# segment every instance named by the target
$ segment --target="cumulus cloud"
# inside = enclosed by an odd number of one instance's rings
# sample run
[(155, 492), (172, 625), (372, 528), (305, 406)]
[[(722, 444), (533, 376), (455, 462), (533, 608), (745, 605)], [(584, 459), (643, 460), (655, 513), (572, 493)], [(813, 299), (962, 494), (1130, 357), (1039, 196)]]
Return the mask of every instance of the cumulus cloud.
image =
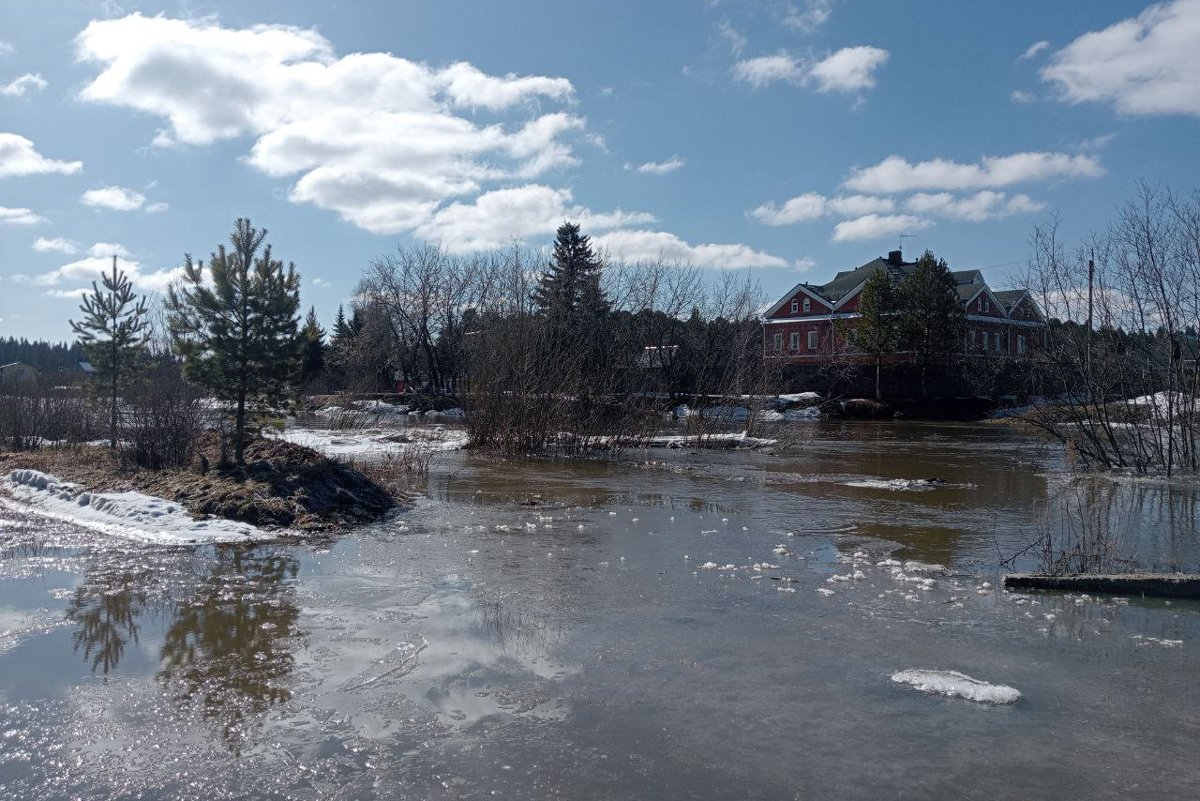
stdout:
[(875, 84), (874, 71), (888, 60), (889, 54), (886, 50), (869, 46), (858, 46), (840, 49), (825, 59), (813, 65), (809, 73), (812, 79), (816, 81), (818, 91), (851, 93), (873, 88)]
[(643, 174), (661, 175), (676, 171), (685, 165), (686, 161), (675, 155), (670, 158), (661, 162), (648, 162), (638, 165), (626, 164), (624, 168), (628, 171), (634, 171)]
[[(50, 287), (45, 294), (56, 297), (73, 298), (86, 291), (86, 285), (92, 281), (98, 281), (102, 273), (110, 271), (115, 257), (118, 268), (126, 274), (137, 289), (144, 292), (164, 292), (169, 285), (183, 276), (183, 268), (179, 266), (144, 273), (140, 263), (132, 258), (128, 250), (119, 243), (97, 242), (88, 248), (83, 258), (67, 263), (52, 271), (31, 277), (22, 277), (25, 282)], [(65, 289), (57, 288), (64, 284), (83, 284), (79, 287)]]
[(27, 73), (20, 76), (4, 86), (0, 86), (0, 95), (10, 97), (24, 97), (30, 89), (37, 90), (45, 89), (48, 84), (39, 73)]
[(30, 209), (26, 208), (12, 208), (0, 206), (0, 225), (9, 226), (29, 226), (38, 224), (46, 221), (45, 218), (37, 214)]
[[(584, 118), (562, 111), (541, 113), (536, 101), (574, 102), (574, 88), (567, 79), (541, 76), (489, 75), (462, 61), (440, 69), (385, 53), (336, 54), (328, 41), (315, 31), (276, 24), (230, 29), (210, 20), (178, 20), (134, 14), (123, 18), (91, 22), (75, 41), (78, 59), (99, 66), (100, 72), (81, 92), (85, 100), (136, 109), (162, 118), (168, 126), (155, 138), (158, 145), (199, 145), (246, 136), (254, 141), (245, 161), (268, 176), (294, 179), (288, 195), (291, 202), (315, 204), (366, 230), (382, 234), (406, 233), (431, 224), (434, 214), (451, 198), (480, 194), (489, 183), (526, 182), (554, 169), (577, 164), (568, 137), (585, 128)], [(486, 123), (458, 113), (456, 109), (474, 109), (499, 115)]]
[(896, 205), (891, 198), (865, 195), (852, 195), (829, 198), (817, 193), (810, 192), (790, 199), (781, 207), (769, 202), (751, 210), (750, 215), (764, 224), (776, 226), (787, 225), (821, 218), (831, 214), (854, 217), (881, 212), (893, 212)]
[(783, 259), (751, 248), (743, 244), (691, 244), (669, 232), (644, 230), (617, 230), (591, 237), (593, 244), (600, 250), (620, 260), (631, 261), (650, 261), (661, 259), (670, 262), (688, 263), (700, 267), (724, 269), (751, 267), (788, 267), (788, 263)]
[(155, 202), (145, 205), (144, 211), (151, 214), (162, 213), (169, 210), (169, 205), (164, 202)]
[(91, 207), (122, 211), (129, 211), (141, 208), (145, 201), (145, 196), (137, 191), (115, 185), (86, 191), (80, 196), (80, 202)]
[(1200, 0), (1173, 0), (1148, 7), (1136, 17), (1124, 19), (1102, 30), (1088, 32), (1054, 54), (1041, 72), (1042, 78), (1056, 86), (1064, 100), (1072, 103), (1109, 102), (1120, 112), (1135, 115), (1178, 114), (1200, 116)]
[(0, 178), (38, 174), (56, 173), (61, 174), (76, 174), (82, 169), (82, 161), (61, 161), (47, 158), (37, 152), (32, 141), (22, 136), (12, 133), (0, 133)]
[(875, 84), (874, 71), (889, 59), (889, 54), (885, 49), (867, 46), (841, 48), (821, 61), (803, 62), (785, 52), (743, 60), (733, 66), (734, 77), (758, 89), (777, 81), (803, 86), (815, 83), (817, 91), (851, 93), (872, 88)]
[(38, 237), (32, 245), (33, 250), (37, 252), (53, 252), (68, 255), (73, 255), (78, 252), (78, 245), (73, 241), (63, 238), (54, 238)]
[(835, 227), (831, 241), (841, 242), (871, 240), (927, 228), (933, 224), (931, 220), (911, 215), (889, 215), (869, 214), (857, 218), (840, 222)]
[(800, 85), (804, 82), (807, 72), (795, 58), (785, 52), (773, 55), (757, 57), (740, 61), (733, 65), (733, 74), (736, 79), (750, 84), (755, 88), (761, 88), (777, 81), (783, 81)]
[(1042, 152), (1024, 152), (1001, 157), (985, 157), (975, 164), (967, 164), (939, 158), (914, 164), (897, 155), (890, 156), (875, 166), (853, 169), (844, 183), (847, 188), (864, 193), (887, 193), (926, 190), (963, 190), (1006, 187), (1013, 184), (1072, 178), (1101, 176), (1105, 173), (1097, 158), (1090, 155)]
[(318, 277), (311, 279), (311, 285), (317, 288), (327, 288), (331, 286), (331, 282), (325, 279)]
[(515, 240), (552, 234), (564, 220), (570, 219), (579, 223), (584, 229), (594, 231), (654, 222), (656, 218), (646, 213), (617, 211), (609, 213), (594, 213), (585, 207), (573, 205), (571, 191), (535, 184), (496, 190), (482, 194), (471, 203), (456, 202), (439, 209), (430, 219), (417, 227), (414, 233), (426, 240), (440, 243), (450, 252), (466, 252), (504, 247)]
[(916, 193), (905, 201), (905, 208), (914, 213), (945, 217), (952, 219), (975, 222), (1001, 218), (1023, 213), (1033, 213), (1043, 210), (1046, 204), (1035, 200), (1024, 194), (1009, 196), (1003, 192), (984, 190), (970, 196), (959, 197), (947, 192), (937, 193)]

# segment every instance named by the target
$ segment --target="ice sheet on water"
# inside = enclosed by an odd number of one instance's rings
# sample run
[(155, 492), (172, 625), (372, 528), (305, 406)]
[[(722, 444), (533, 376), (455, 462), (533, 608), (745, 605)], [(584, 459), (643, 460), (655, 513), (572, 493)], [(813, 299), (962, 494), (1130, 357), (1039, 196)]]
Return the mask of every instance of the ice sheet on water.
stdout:
[(13, 503), (0, 494), (0, 505), (10, 505), (116, 537), (153, 544), (173, 545), (262, 541), (274, 539), (276, 535), (248, 524), (222, 519), (196, 520), (180, 505), (167, 500), (136, 492), (92, 493), (75, 484), (64, 482), (53, 475), (33, 470), (13, 470), (2, 484)]
[(979, 703), (996, 704), (1012, 704), (1022, 697), (1018, 690), (1010, 686), (990, 684), (957, 671), (943, 670), (907, 669), (893, 674), (890, 679), (897, 684), (906, 684), (924, 693), (961, 698)]
[(895, 479), (865, 478), (842, 482), (846, 486), (870, 489), (880, 489), (894, 491), (928, 491), (941, 488), (975, 489), (975, 484), (961, 484), (951, 483), (939, 478), (921, 479)]

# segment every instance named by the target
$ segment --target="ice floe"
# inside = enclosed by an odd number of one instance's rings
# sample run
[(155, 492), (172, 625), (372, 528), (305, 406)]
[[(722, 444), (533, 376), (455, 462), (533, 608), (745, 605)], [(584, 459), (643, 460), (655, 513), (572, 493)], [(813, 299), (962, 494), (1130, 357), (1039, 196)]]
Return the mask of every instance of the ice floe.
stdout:
[(979, 703), (996, 704), (1007, 704), (1014, 703), (1022, 697), (1018, 690), (1010, 686), (990, 684), (957, 671), (949, 670), (934, 670), (908, 669), (893, 674), (890, 679), (897, 684), (905, 684), (925, 693), (961, 698)]
[(0, 505), (26, 509), (46, 517), (67, 522), (112, 536), (151, 544), (170, 545), (264, 541), (277, 538), (275, 534), (249, 524), (222, 519), (195, 519), (178, 503), (136, 492), (90, 493), (78, 485), (62, 481), (55, 476), (34, 470), (13, 470), (2, 484), (12, 502), (0, 493)]
[(921, 479), (886, 479), (866, 478), (852, 480), (843, 482), (844, 486), (871, 489), (880, 489), (894, 491), (928, 491), (940, 488), (963, 488), (972, 489), (976, 486), (968, 483), (964, 484), (951, 483), (939, 478)]

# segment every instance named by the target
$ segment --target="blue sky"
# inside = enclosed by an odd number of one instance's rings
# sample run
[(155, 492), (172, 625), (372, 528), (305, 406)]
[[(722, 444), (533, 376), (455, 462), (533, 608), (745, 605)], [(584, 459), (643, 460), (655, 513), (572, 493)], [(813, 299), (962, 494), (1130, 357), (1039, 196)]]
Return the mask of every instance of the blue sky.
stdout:
[(576, 219), (613, 258), (689, 261), (708, 270), (750, 270), (770, 293), (781, 293), (800, 280), (819, 282), (894, 248), (903, 232), (908, 255), (930, 248), (957, 269), (982, 267), (998, 286), (1027, 258), (1030, 228), (1057, 211), (1066, 237), (1076, 239), (1107, 222), (1142, 179), (1189, 193), (1196, 190), (1200, 125), (1200, 0), (981, 3), (877, 0), (743, 0), (739, 2), (582, 2), (450, 0), (439, 2), (165, 2), (50, 0), (0, 3), (0, 335), (67, 338), (79, 288), (115, 254), (145, 292), (162, 291), (187, 253), (207, 257), (241, 215), (268, 229), (278, 257), (297, 263), (305, 300), (328, 322), (370, 259), (401, 244), (435, 241), (454, 251), (546, 242), (562, 219)]

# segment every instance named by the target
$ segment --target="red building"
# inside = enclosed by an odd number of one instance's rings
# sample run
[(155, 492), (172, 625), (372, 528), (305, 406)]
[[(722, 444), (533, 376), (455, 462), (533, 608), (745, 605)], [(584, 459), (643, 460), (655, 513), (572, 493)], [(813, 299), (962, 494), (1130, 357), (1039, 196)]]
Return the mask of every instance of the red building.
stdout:
[[(778, 362), (819, 365), (838, 357), (854, 356), (859, 297), (867, 280), (875, 271), (886, 270), (899, 283), (912, 269), (917, 262), (904, 262), (901, 251), (895, 250), (854, 270), (840, 272), (825, 285), (798, 284), (767, 310), (762, 319), (765, 358)], [(952, 272), (966, 316), (962, 352), (964, 356), (1026, 358), (1041, 347), (1046, 326), (1044, 316), (1029, 292), (1023, 289), (992, 291), (978, 269)], [(901, 350), (891, 357), (891, 361), (912, 361), (915, 357), (914, 352)]]

